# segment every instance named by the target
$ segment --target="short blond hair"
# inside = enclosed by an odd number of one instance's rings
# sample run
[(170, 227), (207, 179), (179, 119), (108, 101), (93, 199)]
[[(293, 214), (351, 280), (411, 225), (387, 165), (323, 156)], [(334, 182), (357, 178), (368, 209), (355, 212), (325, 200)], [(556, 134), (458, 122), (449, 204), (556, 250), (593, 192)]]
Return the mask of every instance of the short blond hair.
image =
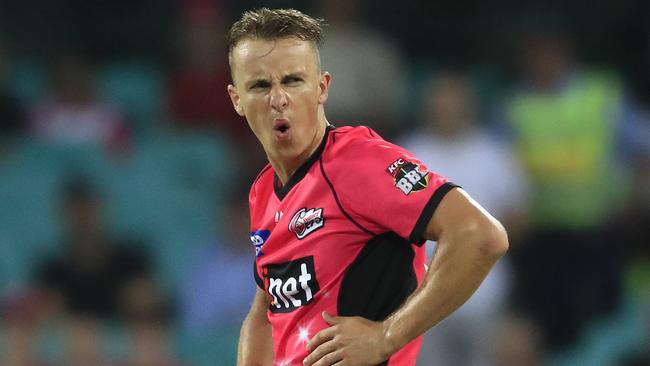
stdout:
[(261, 8), (254, 10), (245, 12), (239, 20), (234, 23), (230, 29), (228, 37), (228, 52), (230, 64), (232, 68), (232, 51), (242, 39), (248, 39), (276, 40), (291, 37), (295, 37), (301, 40), (311, 42), (318, 53), (322, 40), (322, 30), (324, 23), (324, 19), (313, 18), (295, 9), (275, 9)]

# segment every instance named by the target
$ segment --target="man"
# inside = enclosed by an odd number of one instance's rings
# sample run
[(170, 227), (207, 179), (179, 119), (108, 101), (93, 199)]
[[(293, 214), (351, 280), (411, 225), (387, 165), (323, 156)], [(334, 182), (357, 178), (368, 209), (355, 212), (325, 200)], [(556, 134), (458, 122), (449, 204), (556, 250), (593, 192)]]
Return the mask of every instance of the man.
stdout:
[[(507, 238), (501, 225), (459, 188), (432, 172), (406, 151), (383, 140), (367, 127), (331, 127), (323, 113), (331, 79), (330, 73), (321, 72), (318, 52), (321, 30), (320, 22), (297, 11), (260, 9), (243, 15), (230, 29), (229, 58), (233, 80), (228, 90), (236, 112), (246, 119), (265, 151), (270, 163), (258, 176), (250, 190), (251, 236), (257, 252), (254, 272), (259, 288), (241, 331), (238, 359), (238, 365), (414, 365), (422, 334), (451, 313), (469, 297), (507, 247)], [(425, 239), (438, 240), (439, 250), (426, 271), (422, 244)]]
[(631, 102), (623, 84), (614, 71), (587, 65), (576, 58), (571, 34), (559, 24), (554, 27), (531, 27), (521, 32), (518, 84), (504, 104), (501, 122), (516, 149), (516, 155), (530, 180), (529, 236), (512, 254), (518, 284), (515, 289), (515, 306), (539, 328), (546, 351), (561, 351), (580, 343), (591, 322), (609, 315), (618, 308), (624, 295), (626, 244), (620, 233), (621, 225), (615, 224), (627, 200), (641, 201), (639, 197), (630, 194), (630, 180), (636, 168), (634, 164), (650, 146), (650, 125), (642, 110)]

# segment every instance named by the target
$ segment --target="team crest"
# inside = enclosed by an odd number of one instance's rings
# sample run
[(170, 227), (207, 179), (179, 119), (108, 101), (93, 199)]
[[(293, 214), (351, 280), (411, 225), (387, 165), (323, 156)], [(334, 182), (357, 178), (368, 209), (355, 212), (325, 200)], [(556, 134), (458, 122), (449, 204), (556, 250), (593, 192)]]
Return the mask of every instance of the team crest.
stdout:
[(401, 158), (393, 162), (385, 171), (394, 178), (396, 188), (406, 195), (408, 195), (412, 192), (421, 190), (427, 187), (429, 180), (429, 172), (420, 170), (420, 165), (414, 163)]
[(323, 216), (323, 208), (309, 208), (311, 209), (302, 208), (295, 213), (288, 226), (288, 230), (296, 235), (298, 239), (302, 239), (324, 226), (325, 220)]

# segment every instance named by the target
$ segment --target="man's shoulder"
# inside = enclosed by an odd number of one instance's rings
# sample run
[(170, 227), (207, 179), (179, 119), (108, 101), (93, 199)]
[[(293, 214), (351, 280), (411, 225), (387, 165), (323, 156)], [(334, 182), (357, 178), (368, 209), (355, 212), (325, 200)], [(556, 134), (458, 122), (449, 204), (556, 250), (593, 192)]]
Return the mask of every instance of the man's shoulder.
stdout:
[(257, 175), (252, 184), (252, 186), (255, 186), (258, 182), (262, 182), (265, 180), (273, 177), (273, 171), (272, 167), (270, 163), (267, 163), (260, 171)]
[(269, 185), (272, 187), (273, 182), (274, 172), (270, 163), (267, 163), (261, 170), (256, 177), (251, 185), (249, 192), (249, 200), (253, 200), (256, 196), (260, 186)]
[(327, 178), (335, 184), (348, 184), (357, 185), (360, 180), (371, 179), (375, 179), (383, 176), (383, 173), (400, 160), (408, 162), (413, 160), (410, 153), (404, 149), (384, 139), (371, 128), (364, 126), (344, 127), (333, 129), (327, 152), (323, 158), (323, 170)]
[(366, 126), (345, 126), (336, 128), (331, 131), (329, 153), (337, 156), (353, 156), (357, 159), (360, 155), (371, 154), (373, 146), (379, 146), (387, 143), (380, 135), (371, 128)]

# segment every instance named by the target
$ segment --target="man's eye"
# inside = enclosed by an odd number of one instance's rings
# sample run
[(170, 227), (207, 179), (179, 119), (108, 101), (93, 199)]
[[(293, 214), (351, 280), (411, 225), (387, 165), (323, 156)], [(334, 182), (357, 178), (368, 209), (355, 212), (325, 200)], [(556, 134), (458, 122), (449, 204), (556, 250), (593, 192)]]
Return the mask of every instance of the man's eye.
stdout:
[(269, 83), (265, 82), (258, 82), (254, 84), (249, 88), (252, 90), (256, 90), (268, 88), (270, 85)]
[(295, 84), (299, 83), (303, 81), (303, 79), (299, 77), (290, 77), (285, 80), (285, 84), (290, 84), (288, 85)]

